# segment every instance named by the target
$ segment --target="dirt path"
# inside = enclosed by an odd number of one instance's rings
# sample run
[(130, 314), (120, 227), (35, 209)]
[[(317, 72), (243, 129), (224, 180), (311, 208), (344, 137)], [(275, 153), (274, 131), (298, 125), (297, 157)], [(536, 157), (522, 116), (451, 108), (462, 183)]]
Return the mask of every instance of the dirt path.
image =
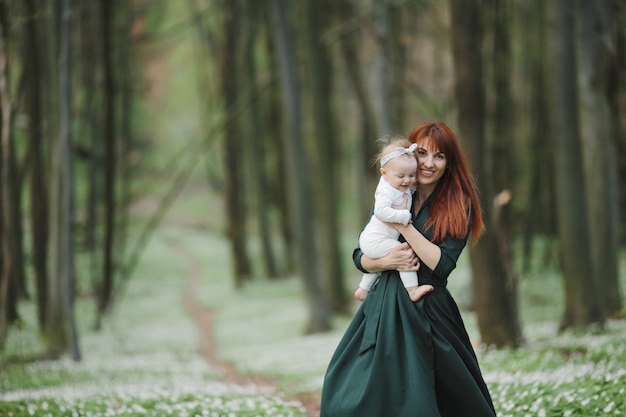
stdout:
[[(203, 307), (194, 296), (199, 288), (202, 266), (196, 258), (177, 242), (173, 242), (172, 246), (186, 261), (189, 267), (187, 279), (187, 287), (184, 299), (184, 305), (197, 327), (202, 340), (200, 351), (201, 356), (213, 367), (222, 373), (225, 382), (243, 386), (255, 385), (261, 387), (269, 387), (277, 391), (276, 384), (269, 379), (261, 375), (244, 374), (239, 372), (233, 364), (221, 362), (217, 359), (214, 338), (214, 315), (212, 310)], [(308, 417), (319, 417), (319, 407), (320, 397), (318, 393), (303, 393), (294, 398), (285, 398), (289, 401), (299, 401), (305, 409)]]

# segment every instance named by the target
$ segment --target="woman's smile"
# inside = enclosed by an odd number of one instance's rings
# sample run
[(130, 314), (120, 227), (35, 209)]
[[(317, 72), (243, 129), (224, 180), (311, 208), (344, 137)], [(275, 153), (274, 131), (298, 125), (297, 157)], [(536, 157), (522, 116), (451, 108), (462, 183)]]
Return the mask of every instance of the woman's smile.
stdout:
[(438, 181), (443, 175), (447, 166), (447, 160), (445, 154), (437, 150), (430, 150), (424, 147), (419, 147), (416, 153), (418, 164), (418, 183), (422, 185), (432, 185), (438, 182)]

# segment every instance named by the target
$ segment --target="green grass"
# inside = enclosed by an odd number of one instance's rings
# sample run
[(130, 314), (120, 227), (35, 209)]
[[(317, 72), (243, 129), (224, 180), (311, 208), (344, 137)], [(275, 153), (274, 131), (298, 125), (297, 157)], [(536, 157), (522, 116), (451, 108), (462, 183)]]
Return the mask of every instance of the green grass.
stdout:
[[(290, 403), (280, 393), (254, 386), (236, 386), (223, 382), (220, 372), (206, 363), (197, 353), (200, 345), (199, 333), (187, 314), (182, 303), (186, 285), (188, 264), (173, 247), (174, 240), (189, 245), (201, 244), (200, 233), (179, 229), (173, 232), (160, 231), (147, 249), (136, 273), (118, 299), (113, 314), (106, 319), (100, 333), (91, 329), (94, 319), (93, 300), (79, 299), (77, 307), (83, 361), (76, 363), (65, 357), (58, 361), (31, 361), (27, 359), (43, 352), (43, 345), (37, 335), (33, 303), (21, 303), (22, 323), (11, 327), (6, 349), (0, 353), (0, 416), (7, 416), (166, 416), (303, 416), (299, 405)], [(217, 245), (208, 261), (218, 265), (223, 262), (224, 241), (206, 238), (204, 244)], [(228, 285), (228, 277), (224, 275), (219, 279)]]
[[(304, 336), (307, 309), (300, 280), (294, 277), (276, 281), (255, 280), (239, 292), (233, 289), (229, 256), (229, 247), (223, 237), (202, 228), (190, 229), (177, 224), (160, 228), (144, 254), (138, 268), (100, 332), (91, 331), (94, 315), (92, 300), (80, 299), (77, 306), (83, 360), (77, 364), (69, 359), (30, 362), (25, 360), (43, 352), (43, 346), (37, 335), (34, 308), (31, 303), (20, 304), (21, 321), (11, 327), (6, 349), (0, 355), (0, 416), (78, 416), (304, 416), (300, 407), (287, 400), (302, 392), (319, 392), (327, 363), (348, 322), (348, 317), (335, 318), (333, 332)], [(520, 278), (520, 301), (526, 346), (516, 350), (477, 349), (478, 357), (500, 417), (553, 416), (623, 416), (626, 410), (626, 321), (610, 320), (605, 328), (557, 333), (562, 303), (561, 280), (555, 271), (534, 271)], [(215, 312), (215, 335), (219, 360), (234, 364), (240, 372), (263, 375), (276, 383), (277, 391), (255, 386), (240, 387), (224, 383), (221, 375), (198, 355), (200, 336), (182, 305), (189, 269), (189, 255), (200, 267), (200, 286), (195, 295), (198, 301)], [(465, 254), (450, 281), (450, 290), (462, 306), (467, 297), (469, 285), (468, 261)], [(464, 311), (463, 316), (472, 340), (480, 340), (473, 313)], [(350, 282), (357, 284), (359, 274), (351, 273)], [(173, 214), (186, 212), (186, 208), (176, 206)]]

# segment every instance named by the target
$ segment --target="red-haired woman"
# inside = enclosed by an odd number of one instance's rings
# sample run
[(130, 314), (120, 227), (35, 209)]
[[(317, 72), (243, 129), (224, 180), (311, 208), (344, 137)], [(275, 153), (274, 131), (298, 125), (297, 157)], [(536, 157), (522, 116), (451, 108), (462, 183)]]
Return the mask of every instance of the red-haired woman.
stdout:
[[(355, 265), (363, 272), (384, 271), (356, 314), (333, 355), (324, 380), (320, 417), (492, 417), (496, 415), (489, 392), (482, 376), (477, 359), (456, 304), (446, 287), (447, 280), (469, 238), (476, 242), (484, 228), (479, 200), (471, 171), (453, 131), (440, 121), (422, 123), (413, 129), (408, 139), (417, 144), (416, 157), (418, 162), (417, 189), (413, 199), (412, 225), (393, 224), (406, 241), (383, 258), (369, 259), (357, 247), (353, 254)], [(436, 288), (414, 304), (400, 283), (397, 270), (418, 270), (420, 284), (430, 284)]]

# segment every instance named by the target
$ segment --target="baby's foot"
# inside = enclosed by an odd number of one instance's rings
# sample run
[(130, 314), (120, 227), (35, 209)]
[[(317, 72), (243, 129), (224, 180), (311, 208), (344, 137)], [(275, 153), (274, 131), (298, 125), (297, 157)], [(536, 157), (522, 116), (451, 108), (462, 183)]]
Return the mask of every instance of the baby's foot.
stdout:
[(422, 286), (418, 286), (408, 287), (406, 288), (412, 301), (415, 302), (422, 298), (422, 297), (428, 293), (433, 291), (434, 287), (431, 285), (420, 285)]
[(360, 287), (354, 293), (355, 298), (361, 301), (364, 301), (369, 292), (366, 290)]

